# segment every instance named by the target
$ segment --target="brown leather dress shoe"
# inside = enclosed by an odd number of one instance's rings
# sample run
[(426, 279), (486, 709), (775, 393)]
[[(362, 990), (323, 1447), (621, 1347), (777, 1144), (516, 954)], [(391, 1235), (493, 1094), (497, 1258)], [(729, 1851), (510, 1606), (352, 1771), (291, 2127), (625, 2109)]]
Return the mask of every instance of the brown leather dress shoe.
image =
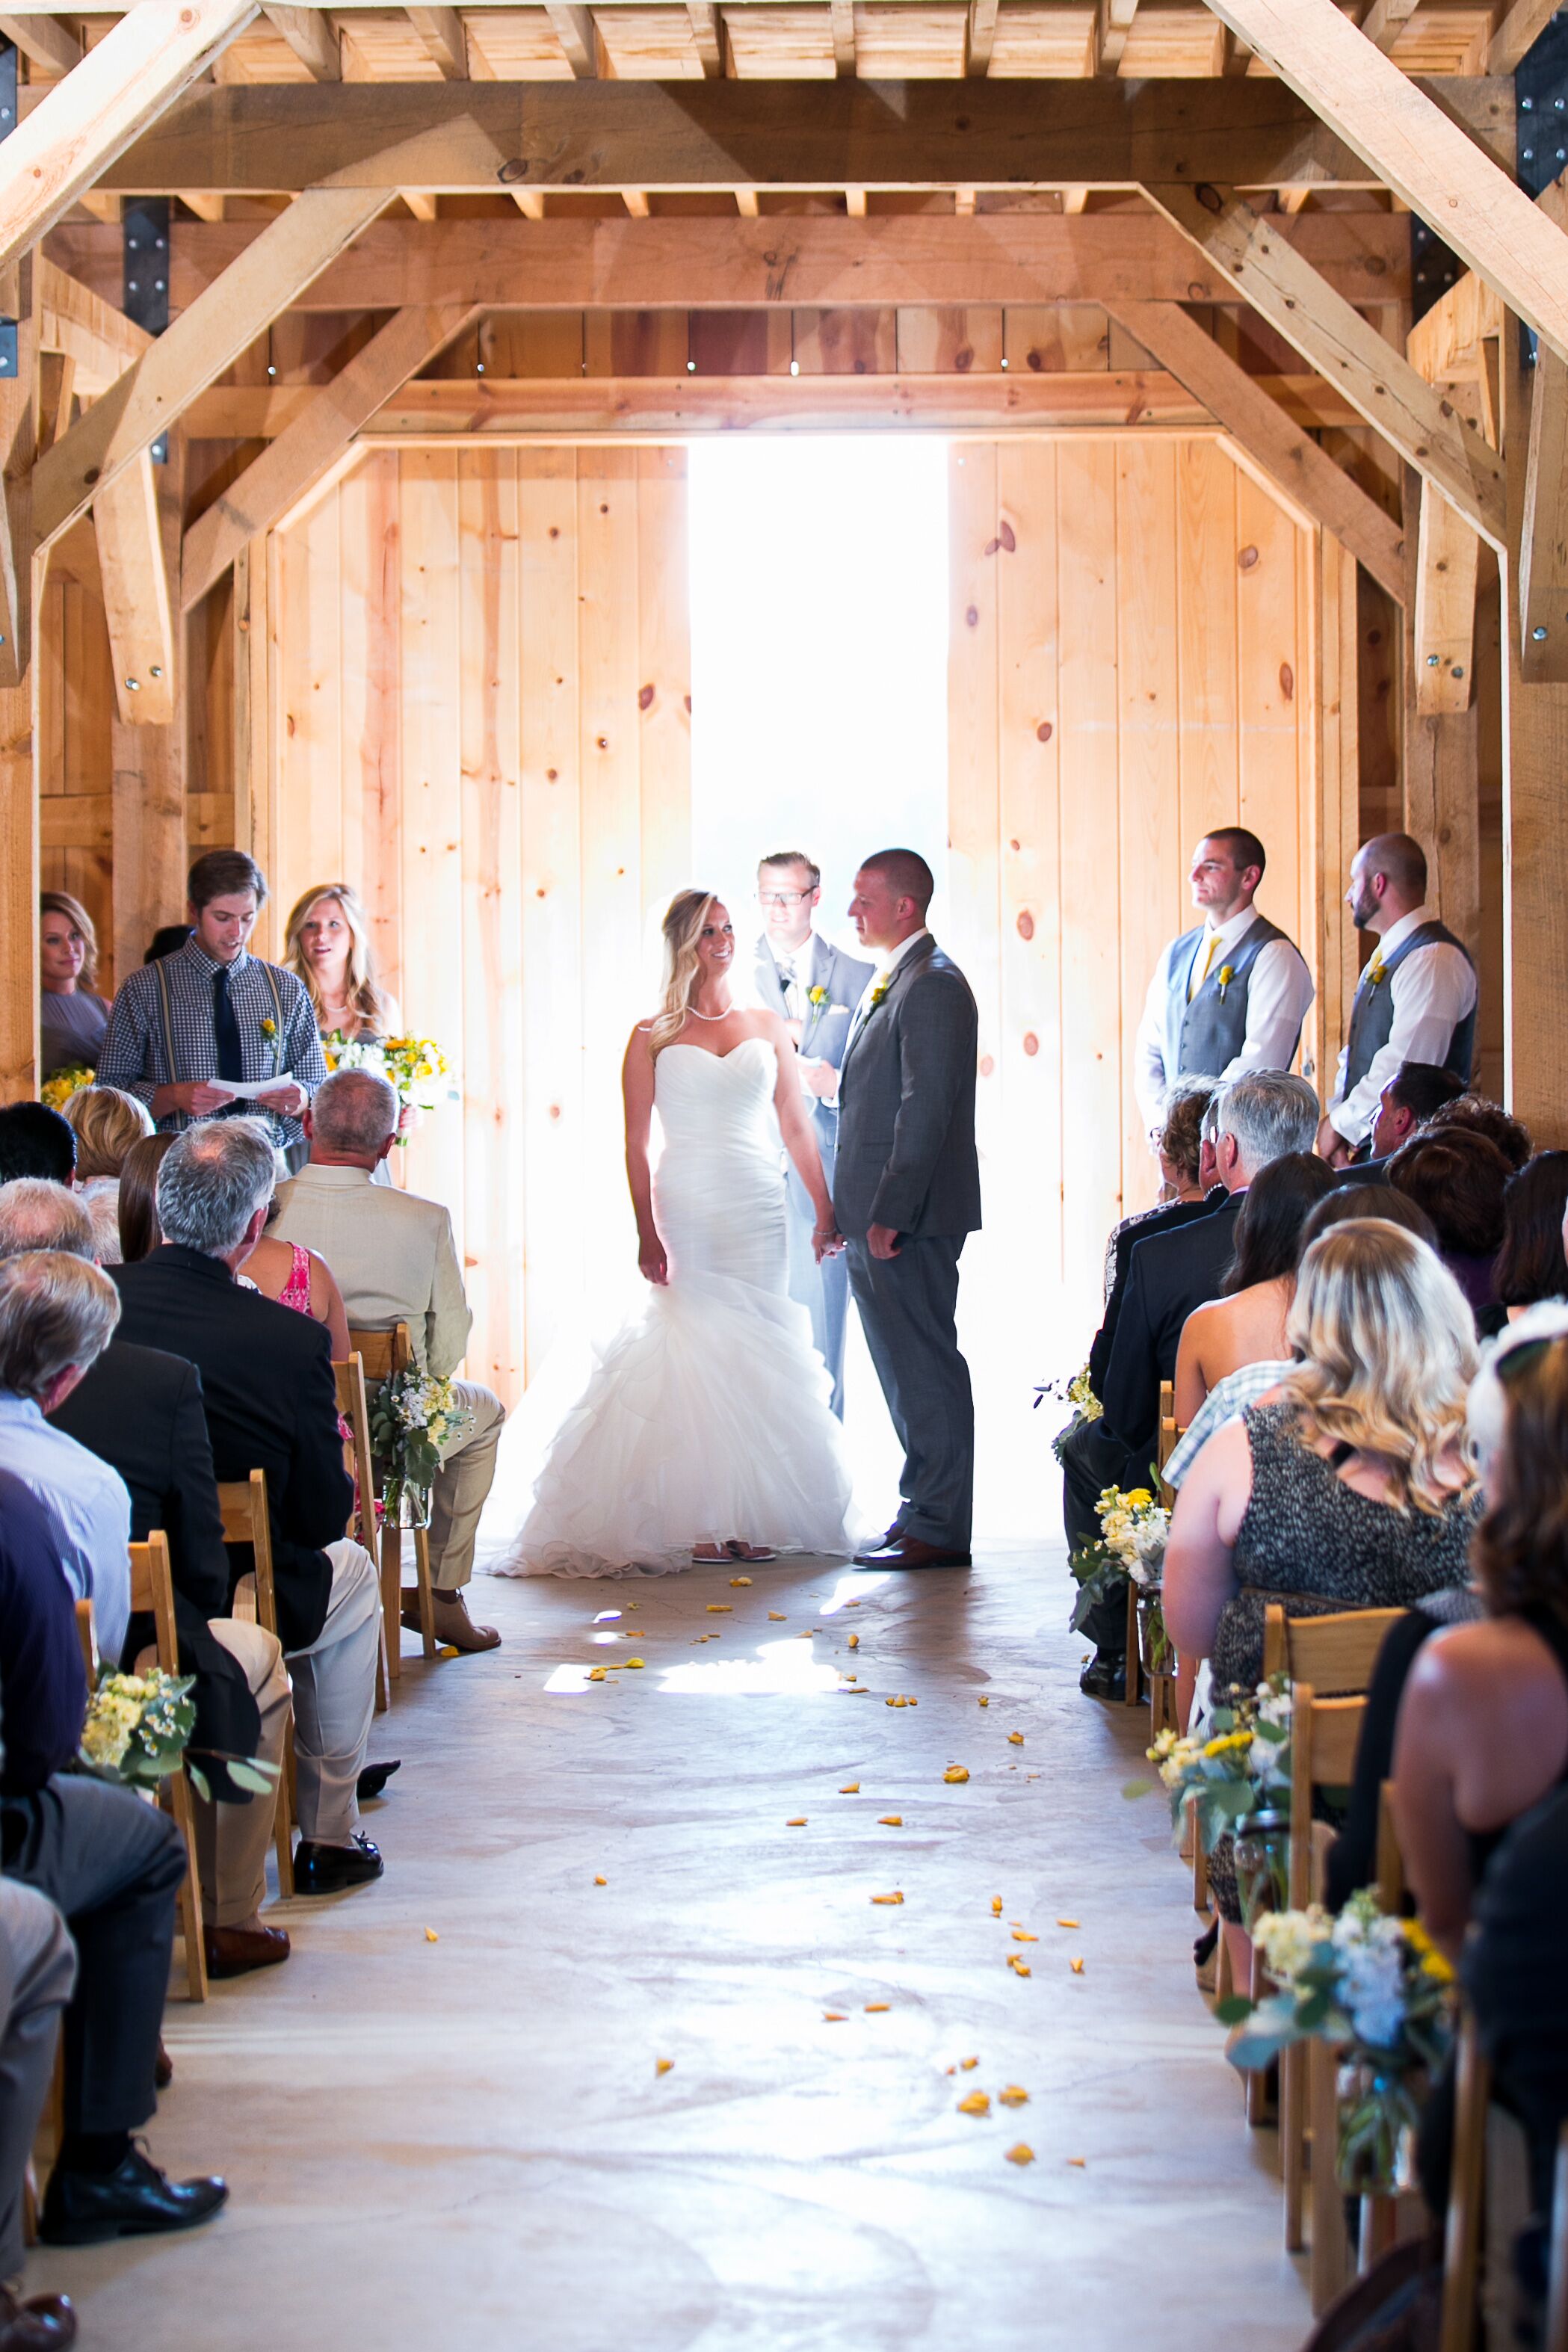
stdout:
[[(464, 1593), (459, 1590), (434, 1594), (434, 1631), (437, 1646), (454, 1647), (464, 1653), (477, 1653), (493, 1649), (500, 1644), (501, 1636), (497, 1629), (474, 1623), (468, 1616)], [(402, 1612), (402, 1622), (406, 1630), (420, 1631), (416, 1597), (411, 1601), (405, 1599)]]
[(268, 1927), (254, 1929), (210, 1927), (203, 1929), (208, 1976), (221, 1980), (283, 1963), (290, 1955), (290, 1939), (284, 1930)]
[(913, 1570), (934, 1569), (967, 1569), (973, 1565), (970, 1551), (943, 1549), (907, 1534), (877, 1549), (855, 1556), (855, 1565), (869, 1568)]
[(20, 2299), (0, 2285), (0, 2352), (61, 2352), (76, 2342), (78, 2330), (76, 2314), (68, 2297), (62, 2294), (42, 2294)]

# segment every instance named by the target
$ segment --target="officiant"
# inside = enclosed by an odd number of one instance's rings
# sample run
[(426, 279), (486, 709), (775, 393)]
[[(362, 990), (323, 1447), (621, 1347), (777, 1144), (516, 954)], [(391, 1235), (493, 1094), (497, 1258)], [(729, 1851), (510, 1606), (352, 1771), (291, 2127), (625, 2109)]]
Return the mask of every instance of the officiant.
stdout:
[(267, 1118), (279, 1150), (298, 1153), (304, 1148), (301, 1113), (327, 1071), (310, 995), (296, 976), (248, 953), (248, 941), (268, 893), (265, 876), (247, 854), (221, 848), (197, 857), (188, 876), (190, 936), (174, 954), (130, 972), (116, 993), (98, 1067), (98, 1084), (120, 1087), (146, 1103), (160, 1130), (176, 1131), (213, 1116), (248, 1115)]
[[(758, 867), (758, 894), (765, 931), (757, 945), (756, 977), (760, 1002), (785, 1016), (797, 1046), (802, 1088), (808, 1097), (824, 1172), (831, 1193), (837, 1149), (838, 1073), (855, 1010), (875, 967), (844, 953), (815, 932), (812, 917), (820, 900), (821, 870), (802, 852), (771, 854)], [(810, 1314), (814, 1340), (833, 1379), (832, 1410), (843, 1418), (843, 1364), (848, 1291), (847, 1262), (841, 1254), (816, 1263), (811, 1241), (815, 1219), (808, 1194), (791, 1165), (788, 1181), (789, 1295)]]

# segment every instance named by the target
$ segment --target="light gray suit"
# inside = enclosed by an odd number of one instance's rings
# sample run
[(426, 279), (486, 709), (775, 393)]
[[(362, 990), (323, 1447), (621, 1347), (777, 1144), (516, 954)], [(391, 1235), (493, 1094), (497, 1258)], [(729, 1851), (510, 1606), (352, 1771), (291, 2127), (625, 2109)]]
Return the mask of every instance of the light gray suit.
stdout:
[[(977, 1042), (977, 1008), (963, 975), (929, 936), (917, 940), (897, 967), (884, 999), (852, 1028), (842, 1066), (834, 1211), (846, 1241), (851, 1288), (905, 1459), (896, 1529), (942, 1549), (965, 1552), (970, 1546), (973, 1501), (973, 1417), (969, 1375), (955, 1336), (958, 1264), (965, 1236), (982, 1223), (974, 1128)], [(865, 1237), (872, 1223), (895, 1228), (900, 1238), (897, 1256), (873, 1258)]]
[[(843, 1366), (848, 1283), (847, 1262), (841, 1255), (816, 1264), (811, 1244), (816, 1217), (805, 1186), (791, 1162), (787, 1174), (790, 1296), (810, 1313), (814, 1342), (826, 1364), (834, 1382), (832, 1410), (843, 1419)], [(847, 955), (813, 932), (795, 961), (808, 990), (822, 986), (828, 992), (820, 1006), (806, 1005), (800, 1052), (837, 1068), (841, 1065), (853, 1014), (875, 968)], [(838, 1108), (814, 1097), (806, 1097), (830, 1197), (833, 1188), (838, 1127)], [(757, 944), (756, 981), (762, 1003), (787, 1016), (786, 995), (771, 946), (764, 938)]]

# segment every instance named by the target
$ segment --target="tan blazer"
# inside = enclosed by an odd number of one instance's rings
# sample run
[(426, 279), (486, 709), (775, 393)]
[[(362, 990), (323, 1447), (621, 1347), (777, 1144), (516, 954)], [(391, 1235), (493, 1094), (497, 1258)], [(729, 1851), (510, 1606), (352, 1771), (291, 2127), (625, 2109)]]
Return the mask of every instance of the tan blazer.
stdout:
[(449, 1214), (440, 1203), (377, 1184), (360, 1168), (311, 1165), (279, 1187), (279, 1214), (269, 1230), (276, 1237), (310, 1248), (322, 1257), (339, 1282), (351, 1326), (372, 1330), (406, 1322), (416, 1360), (440, 1378), (452, 1374), (462, 1359), (471, 1324)]

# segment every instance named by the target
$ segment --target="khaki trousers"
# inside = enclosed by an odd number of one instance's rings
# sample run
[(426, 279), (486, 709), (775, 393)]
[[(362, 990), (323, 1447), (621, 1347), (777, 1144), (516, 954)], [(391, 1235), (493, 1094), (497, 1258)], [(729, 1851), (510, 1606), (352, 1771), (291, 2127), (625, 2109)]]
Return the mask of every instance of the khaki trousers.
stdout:
[[(243, 1925), (260, 1910), (266, 1893), (265, 1864), (273, 1833), (276, 1800), (257, 1793), (247, 1804), (195, 1802), (195, 1827), (204, 1925), (222, 1929)], [(234, 1619), (209, 1620), (211, 1633), (241, 1665), (261, 1717), (258, 1759), (282, 1768), (289, 1698), (289, 1678), (279, 1640), (256, 1624)]]
[(432, 1489), (430, 1540), (433, 1584), (438, 1591), (456, 1592), (471, 1579), (479, 1518), (494, 1478), (497, 1452), (506, 1415), (500, 1399), (480, 1384), (458, 1380), (453, 1383), (456, 1403), (471, 1416), (468, 1428), (444, 1458)]

